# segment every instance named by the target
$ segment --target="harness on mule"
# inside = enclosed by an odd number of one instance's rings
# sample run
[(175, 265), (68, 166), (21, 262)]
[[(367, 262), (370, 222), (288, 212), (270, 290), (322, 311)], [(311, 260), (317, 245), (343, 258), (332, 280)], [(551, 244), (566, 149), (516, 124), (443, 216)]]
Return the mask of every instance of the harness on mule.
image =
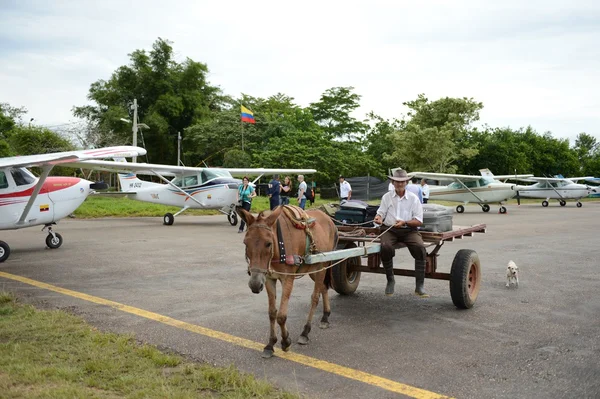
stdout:
[[(296, 229), (305, 230), (306, 240), (305, 254), (316, 252), (317, 250), (314, 238), (311, 229), (315, 225), (316, 221), (314, 218), (310, 218), (308, 214), (300, 207), (289, 205), (283, 205), (283, 213)], [(300, 266), (304, 263), (303, 257), (296, 254), (287, 255), (281, 227), (279, 219), (277, 221), (277, 239), (280, 256), (271, 260), (271, 263), (276, 263)]]

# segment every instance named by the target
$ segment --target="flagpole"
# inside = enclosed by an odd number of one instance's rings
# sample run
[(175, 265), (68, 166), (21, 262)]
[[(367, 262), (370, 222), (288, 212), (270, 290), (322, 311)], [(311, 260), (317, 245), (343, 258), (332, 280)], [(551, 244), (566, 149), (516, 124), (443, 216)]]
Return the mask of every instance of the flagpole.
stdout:
[(243, 126), (243, 122), (240, 118), (241, 129), (242, 141), (242, 152), (244, 152), (244, 135), (243, 131), (244, 133)]

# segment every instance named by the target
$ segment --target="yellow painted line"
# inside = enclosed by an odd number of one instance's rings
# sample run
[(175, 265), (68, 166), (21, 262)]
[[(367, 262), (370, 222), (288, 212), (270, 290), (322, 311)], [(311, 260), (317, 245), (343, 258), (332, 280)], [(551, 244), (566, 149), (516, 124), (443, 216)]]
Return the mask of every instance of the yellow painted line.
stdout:
[[(98, 297), (59, 287), (27, 278), (3, 272), (0, 272), (0, 277), (16, 281), (90, 302), (111, 307), (122, 311), (165, 324), (250, 349), (262, 352), (264, 345), (253, 341), (178, 320), (159, 314)], [(293, 352), (285, 352), (281, 351), (276, 352), (276, 356), (287, 360), (354, 380), (390, 391), (418, 399), (450, 399), (450, 397), (407, 385), (371, 374)]]

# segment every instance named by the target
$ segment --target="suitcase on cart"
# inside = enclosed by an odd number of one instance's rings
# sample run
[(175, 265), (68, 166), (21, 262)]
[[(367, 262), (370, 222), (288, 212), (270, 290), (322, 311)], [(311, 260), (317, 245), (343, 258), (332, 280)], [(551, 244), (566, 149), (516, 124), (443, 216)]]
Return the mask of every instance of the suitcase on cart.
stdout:
[(447, 232), (452, 230), (453, 222), (453, 216), (454, 208), (435, 204), (423, 204), (423, 224), (420, 230), (430, 232)]

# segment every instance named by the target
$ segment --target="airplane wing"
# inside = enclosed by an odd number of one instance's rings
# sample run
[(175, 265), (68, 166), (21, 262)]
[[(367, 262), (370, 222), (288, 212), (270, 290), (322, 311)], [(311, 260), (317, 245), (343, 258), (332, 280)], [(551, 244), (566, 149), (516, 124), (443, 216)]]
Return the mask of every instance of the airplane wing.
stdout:
[(533, 176), (526, 179), (522, 179), (523, 181), (538, 182), (572, 182), (570, 183), (580, 180), (588, 180), (591, 178), (589, 177), (579, 177), (569, 178), (547, 177), (537, 177)]
[(123, 173), (134, 172), (141, 175), (155, 175), (157, 172), (164, 176), (194, 175), (206, 169), (227, 171), (233, 176), (273, 174), (309, 174), (317, 172), (313, 169), (275, 169), (253, 168), (217, 168), (189, 167), (159, 164), (133, 163), (114, 161), (89, 160), (89, 161), (76, 162), (68, 165), (69, 166), (93, 169), (97, 169)]
[(490, 176), (497, 180), (508, 180), (510, 179), (515, 180), (531, 178), (534, 176), (531, 174), (514, 174), (510, 175), (496, 175)]
[(282, 169), (248, 168), (222, 168), (228, 171), (234, 176), (255, 175), (259, 175), (268, 174), (266, 175), (275, 174), (312, 174), (318, 172), (314, 169)]
[(473, 175), (451, 174), (440, 173), (420, 172), (412, 172), (407, 175), (413, 177), (429, 179), (434, 180), (459, 180), (464, 182), (467, 181), (476, 181), (481, 180), (482, 176)]
[(141, 147), (125, 146), (117, 146), (115, 147), (108, 147), (96, 149), (64, 152), (34, 155), (0, 158), (0, 168), (7, 167), (34, 167), (60, 165), (70, 166), (68, 164), (78, 161), (116, 157), (129, 157), (145, 155), (147, 151)]

